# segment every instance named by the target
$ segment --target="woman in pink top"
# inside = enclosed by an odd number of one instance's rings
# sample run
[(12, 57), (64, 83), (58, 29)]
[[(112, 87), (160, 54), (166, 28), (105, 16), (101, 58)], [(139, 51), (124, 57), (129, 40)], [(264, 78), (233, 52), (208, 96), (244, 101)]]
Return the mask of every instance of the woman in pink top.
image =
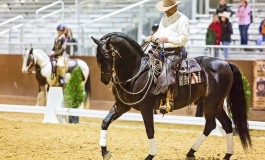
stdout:
[(239, 18), (239, 27), (241, 40), (241, 44), (243, 45), (247, 45), (248, 43), (248, 31), (251, 21), (251, 10), (250, 6), (246, 0), (241, 0), (240, 5), (237, 11), (237, 15)]

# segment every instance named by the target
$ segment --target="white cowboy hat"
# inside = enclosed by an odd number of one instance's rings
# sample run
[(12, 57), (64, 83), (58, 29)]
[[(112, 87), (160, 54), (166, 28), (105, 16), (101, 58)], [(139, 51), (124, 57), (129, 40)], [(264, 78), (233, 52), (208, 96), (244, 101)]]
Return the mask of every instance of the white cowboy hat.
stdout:
[(230, 18), (230, 12), (221, 12), (223, 13), (219, 13), (218, 16), (223, 17)]
[(182, 1), (174, 0), (163, 0), (159, 2), (156, 4), (156, 6), (157, 10), (162, 11), (166, 11), (170, 9), (175, 6), (180, 5), (178, 4), (182, 3)]

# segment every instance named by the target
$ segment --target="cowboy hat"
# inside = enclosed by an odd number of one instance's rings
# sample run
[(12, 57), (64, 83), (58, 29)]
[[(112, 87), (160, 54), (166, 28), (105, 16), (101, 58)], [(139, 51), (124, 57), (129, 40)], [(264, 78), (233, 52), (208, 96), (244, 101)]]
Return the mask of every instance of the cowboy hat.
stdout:
[(174, 0), (163, 0), (159, 2), (156, 4), (156, 6), (157, 10), (162, 11), (166, 11), (170, 9), (175, 6), (180, 5), (178, 4), (182, 3), (182, 1)]
[(223, 17), (229, 18), (230, 16), (230, 12), (221, 12), (223, 13), (219, 13), (218, 16)]

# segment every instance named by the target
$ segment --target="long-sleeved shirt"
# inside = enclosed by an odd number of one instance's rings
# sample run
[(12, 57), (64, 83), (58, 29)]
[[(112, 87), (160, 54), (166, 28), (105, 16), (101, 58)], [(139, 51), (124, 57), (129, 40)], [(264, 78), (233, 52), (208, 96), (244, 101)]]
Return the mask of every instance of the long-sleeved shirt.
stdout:
[(209, 29), (210, 28), (215, 32), (216, 36), (215, 45), (220, 45), (222, 31), (222, 27), (220, 22), (216, 21), (218, 22), (213, 22), (209, 25)]
[(164, 48), (173, 48), (182, 47), (188, 42), (189, 38), (190, 31), (189, 30), (189, 20), (185, 15), (178, 11), (177, 10), (174, 14), (169, 17), (166, 15), (161, 19), (159, 27), (157, 31), (153, 36), (156, 40), (156, 38), (167, 37), (169, 41), (169, 43), (164, 43)]
[(259, 33), (263, 35), (265, 35), (265, 20), (263, 20), (260, 24), (259, 29)]
[(54, 50), (54, 54), (57, 59), (59, 57), (57, 56), (62, 56), (66, 55), (66, 52), (65, 52), (67, 44), (67, 40), (64, 34), (63, 34), (59, 36), (55, 39), (54, 44), (54, 46), (52, 50), (53, 52)]
[(250, 5), (245, 5), (247, 6), (239, 6), (239, 7), (237, 11), (237, 13), (236, 13), (239, 18), (239, 25), (247, 25), (251, 23), (251, 20), (250, 15), (251, 9)]

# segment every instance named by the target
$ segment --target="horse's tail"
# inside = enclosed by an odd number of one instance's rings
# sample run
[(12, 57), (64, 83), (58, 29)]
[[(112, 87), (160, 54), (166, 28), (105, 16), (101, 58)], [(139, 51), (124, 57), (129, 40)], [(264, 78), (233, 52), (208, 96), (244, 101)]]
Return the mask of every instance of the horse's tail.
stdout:
[(230, 108), (231, 114), (232, 112), (232, 117), (235, 127), (235, 128), (239, 135), (243, 148), (246, 149), (249, 147), (252, 147), (252, 142), (250, 137), (247, 119), (247, 105), (246, 100), (243, 83), (242, 76), (240, 71), (237, 67), (236, 65), (229, 63), (230, 66), (233, 73), (234, 80), (233, 81), (232, 87), (230, 91), (229, 96), (227, 99), (227, 103)]

